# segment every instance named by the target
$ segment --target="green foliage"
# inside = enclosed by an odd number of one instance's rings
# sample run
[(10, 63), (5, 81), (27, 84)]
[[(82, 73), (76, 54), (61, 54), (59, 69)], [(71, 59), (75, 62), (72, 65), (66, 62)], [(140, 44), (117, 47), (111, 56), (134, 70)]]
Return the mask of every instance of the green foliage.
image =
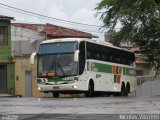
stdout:
[(109, 28), (109, 30), (113, 30), (119, 21), (122, 25), (121, 29), (112, 36), (111, 41), (114, 45), (118, 45), (123, 42), (129, 42), (141, 48), (145, 53), (147, 59), (151, 66), (156, 68), (158, 71), (160, 67), (160, 0), (103, 0), (98, 4), (97, 5), (96, 9), (99, 14), (100, 14), (100, 19), (104, 22), (103, 27)]

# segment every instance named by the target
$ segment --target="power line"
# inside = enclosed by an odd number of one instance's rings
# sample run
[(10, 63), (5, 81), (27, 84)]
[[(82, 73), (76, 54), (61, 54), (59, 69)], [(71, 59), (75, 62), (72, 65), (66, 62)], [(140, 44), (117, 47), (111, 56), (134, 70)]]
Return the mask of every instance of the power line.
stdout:
[(102, 26), (93, 25), (87, 24), (76, 22), (65, 20), (57, 18), (51, 17), (44, 15), (32, 12), (25, 10), (14, 7), (10, 6), (0, 3), (1, 6), (3, 6), (14, 9), (15, 10), (16, 10), (27, 13), (41, 17), (55, 20), (59, 21), (73, 24), (77, 24), (90, 27), (95, 27), (99, 28)]
[[(51, 20), (51, 19), (48, 19), (43, 17), (32, 14), (30, 14), (22, 11), (18, 11), (14, 9), (6, 8), (6, 7), (0, 7), (4, 9), (6, 9), (12, 12), (21, 13), (21, 14), (24, 14), (29, 16), (37, 17), (41, 19), (47, 19), (47, 20)], [(64, 23), (65, 22), (59, 21), (59, 22)], [(52, 19), (53, 20), (53, 19)]]
[[(72, 25), (73, 27), (71, 27), (71, 29), (77, 29), (82, 31), (86, 31), (86, 32), (102, 33), (102, 31), (101, 32), (99, 28), (95, 28), (95, 27), (94, 28), (93, 27), (92, 28), (91, 27), (87, 27), (85, 26), (85, 29), (82, 29), (82, 27), (84, 28), (84, 26), (76, 25), (76, 26), (74, 26)], [(5, 7), (0, 7), (4, 9), (10, 10), (11, 12), (17, 12), (17, 13), (25, 14), (31, 16), (37, 17), (42, 19), (47, 19), (48, 20), (47, 18), (43, 18), (39, 16), (36, 16), (32, 14), (30, 15), (29, 13), (25, 13), (21, 11), (13, 10), (9, 8), (5, 8)], [(20, 20), (15, 20), (20, 22), (25, 22), (25, 23), (33, 24), (33, 22), (30, 22), (30, 23), (28, 21), (20, 21)], [(65, 24), (65, 22), (62, 22), (62, 21), (58, 21), (62, 23)], [(91, 30), (91, 29), (96, 29), (96, 30)], [(34, 23), (35, 25), (36, 23)], [(88, 28), (87, 30), (86, 28)], [(51, 19), (48, 19), (51, 20)], [(71, 23), (70, 23), (71, 24)], [(72, 24), (73, 24), (73, 23)], [(68, 28), (68, 27), (67, 27)], [(89, 29), (89, 30), (88, 29)]]

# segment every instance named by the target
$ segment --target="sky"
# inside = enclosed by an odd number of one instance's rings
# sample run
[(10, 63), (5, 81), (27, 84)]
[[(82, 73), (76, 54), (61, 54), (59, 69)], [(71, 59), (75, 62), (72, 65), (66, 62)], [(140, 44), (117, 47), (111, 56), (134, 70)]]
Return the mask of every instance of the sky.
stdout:
[(102, 20), (101, 22), (97, 16), (95, 8), (98, 2), (99, 4), (100, 0), (0, 0), (0, 3), (20, 9), (28, 11), (47, 16), (51, 17), (68, 21), (76, 22), (85, 24), (94, 25), (94, 26), (83, 25), (79, 24), (73, 24), (66, 22), (53, 19), (47, 19), (43, 17), (43, 18), (38, 17), (34, 15), (34, 16), (30, 14), (27, 14), (11, 8), (1, 5), (0, 6), (0, 15), (4, 15), (14, 17), (15, 20), (17, 20), (12, 22), (16, 22), (35, 23), (50, 23), (52, 24), (61, 26), (75, 29), (90, 33), (97, 36), (103, 41), (104, 31), (98, 27), (102, 25)]

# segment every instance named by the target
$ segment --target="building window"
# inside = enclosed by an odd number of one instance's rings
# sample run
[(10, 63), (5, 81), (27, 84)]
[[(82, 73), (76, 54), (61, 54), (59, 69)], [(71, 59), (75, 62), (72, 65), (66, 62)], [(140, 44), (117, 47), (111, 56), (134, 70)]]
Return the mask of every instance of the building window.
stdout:
[(7, 44), (7, 28), (4, 26), (0, 26), (0, 44)]

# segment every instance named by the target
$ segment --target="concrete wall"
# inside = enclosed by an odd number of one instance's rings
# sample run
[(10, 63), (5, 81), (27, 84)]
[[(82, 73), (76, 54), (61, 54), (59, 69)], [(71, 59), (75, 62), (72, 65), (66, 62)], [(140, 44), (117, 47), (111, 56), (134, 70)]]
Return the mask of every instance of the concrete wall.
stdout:
[(32, 54), (31, 53), (38, 50), (39, 45), (41, 42), (41, 41), (45, 40), (45, 33), (39, 32), (35, 30), (27, 29), (28, 28), (19, 27), (12, 25), (11, 27), (12, 43), (12, 51), (14, 56), (20, 56), (28, 54)]
[(148, 97), (158, 95), (160, 95), (160, 80), (155, 80), (153, 81), (147, 81), (141, 85), (137, 86), (137, 90), (136, 94), (137, 96)]
[(43, 97), (44, 95), (44, 94), (39, 92), (38, 89), (36, 77), (37, 71), (36, 63), (33, 65), (30, 64), (29, 57), (16, 57), (15, 62), (16, 70), (15, 74), (16, 78), (15, 85), (15, 95), (18, 95), (25, 96), (25, 71), (32, 71), (32, 93), (33, 97)]

